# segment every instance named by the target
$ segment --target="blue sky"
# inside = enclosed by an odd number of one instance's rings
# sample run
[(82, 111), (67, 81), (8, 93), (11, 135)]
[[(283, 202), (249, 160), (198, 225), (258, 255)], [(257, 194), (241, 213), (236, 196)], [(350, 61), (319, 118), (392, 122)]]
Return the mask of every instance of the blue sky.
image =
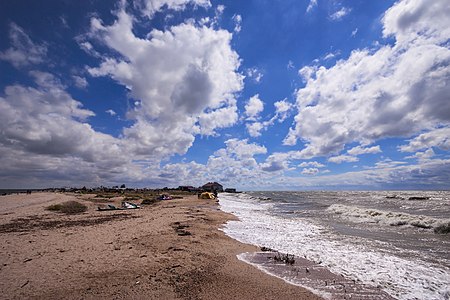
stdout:
[(156, 187), (186, 185), (198, 186), (208, 181), (220, 181), (224, 186), (247, 190), (387, 189), (449, 189), (450, 184), (450, 8), (446, 0), (362, 1), (315, 0), (253, 1), (174, 0), (96, 1), (18, 1), (2, 2), (0, 15), (0, 188), (33, 188), (57, 186), (90, 186), (126, 184), (133, 187)]

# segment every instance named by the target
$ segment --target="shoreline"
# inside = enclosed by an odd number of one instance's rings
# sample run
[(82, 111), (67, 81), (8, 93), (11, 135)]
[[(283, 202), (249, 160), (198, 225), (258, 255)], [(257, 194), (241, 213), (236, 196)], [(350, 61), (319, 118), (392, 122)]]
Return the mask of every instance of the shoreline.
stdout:
[[(267, 274), (237, 258), (238, 254), (259, 251), (256, 246), (241, 243), (228, 236), (218, 228), (235, 217), (220, 210), (216, 203), (198, 199), (194, 196), (159, 202), (136, 210), (96, 211), (97, 204), (87, 195), (75, 195), (52, 193), (34, 193), (30, 195), (12, 195), (0, 197), (0, 234), (3, 242), (0, 253), (0, 274), (3, 279), (0, 284), (1, 295), (6, 299), (32, 298), (39, 299), (100, 299), (124, 299), (128, 298), (163, 299), (323, 299), (303, 288), (287, 283), (283, 280)], [(45, 210), (49, 205), (61, 203), (70, 200), (76, 200), (88, 206), (88, 211), (78, 215), (65, 215)], [(121, 198), (110, 199), (112, 203), (120, 203)]]

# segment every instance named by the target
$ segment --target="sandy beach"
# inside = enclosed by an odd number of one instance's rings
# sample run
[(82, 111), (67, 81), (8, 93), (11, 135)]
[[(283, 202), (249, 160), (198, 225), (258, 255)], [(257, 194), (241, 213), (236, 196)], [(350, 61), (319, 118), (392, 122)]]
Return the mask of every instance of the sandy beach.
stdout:
[[(97, 211), (98, 204), (90, 200), (93, 195), (83, 195), (51, 193), (34, 193), (30, 195), (10, 195), (0, 197), (0, 235), (1, 239), (0, 262), (0, 290), (2, 299), (215, 299), (322, 299), (307, 290), (287, 283), (237, 259), (239, 253), (259, 251), (255, 246), (242, 244), (226, 236), (219, 228), (233, 216), (220, 211), (218, 204), (210, 200), (199, 200), (195, 195), (181, 199), (162, 201), (136, 210)], [(49, 205), (61, 203), (75, 200), (88, 206), (88, 211), (78, 215), (67, 215), (46, 210)], [(120, 204), (121, 198), (112, 198), (111, 203)]]

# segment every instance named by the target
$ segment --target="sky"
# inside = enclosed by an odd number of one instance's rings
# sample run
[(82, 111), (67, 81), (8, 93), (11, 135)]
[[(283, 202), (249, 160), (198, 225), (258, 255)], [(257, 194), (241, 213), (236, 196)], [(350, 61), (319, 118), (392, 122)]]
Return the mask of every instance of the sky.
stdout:
[(217, 181), (227, 187), (243, 190), (358, 190), (450, 189), (450, 6), (447, 0), (366, 1), (362, 0), (138, 0), (35, 1), (16, 0), (0, 2), (0, 188), (33, 188), (82, 186), (175, 187), (182, 185), (199, 186), (209, 181)]

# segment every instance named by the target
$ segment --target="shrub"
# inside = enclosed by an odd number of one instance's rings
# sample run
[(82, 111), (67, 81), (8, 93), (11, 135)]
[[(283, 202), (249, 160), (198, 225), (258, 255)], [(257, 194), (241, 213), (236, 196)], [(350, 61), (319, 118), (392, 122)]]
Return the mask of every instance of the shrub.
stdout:
[(47, 210), (54, 211), (56, 211), (67, 214), (76, 214), (81, 213), (87, 211), (87, 206), (75, 201), (70, 201), (60, 204), (50, 205), (52, 206), (47, 207)]
[(55, 205), (51, 205), (47, 207), (47, 210), (54, 211), (60, 211), (62, 207), (62, 204), (53, 204)]

